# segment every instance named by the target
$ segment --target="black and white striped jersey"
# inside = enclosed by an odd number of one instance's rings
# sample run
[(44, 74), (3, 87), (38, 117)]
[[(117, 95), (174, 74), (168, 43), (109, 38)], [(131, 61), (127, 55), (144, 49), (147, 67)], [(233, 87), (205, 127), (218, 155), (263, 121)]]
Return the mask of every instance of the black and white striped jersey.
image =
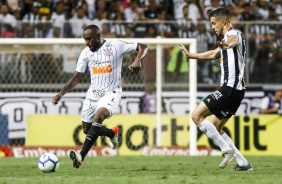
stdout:
[(234, 35), (238, 36), (239, 40), (238, 44), (236, 47), (224, 50), (221, 49), (220, 53), (221, 53), (220, 65), (221, 69), (221, 86), (224, 85), (232, 87), (232, 88), (237, 90), (241, 90), (246, 88), (244, 80), (245, 61), (246, 49), (245, 44), (245, 40), (240, 30), (234, 28), (230, 28), (226, 33), (223, 39), (225, 43), (229, 37)]

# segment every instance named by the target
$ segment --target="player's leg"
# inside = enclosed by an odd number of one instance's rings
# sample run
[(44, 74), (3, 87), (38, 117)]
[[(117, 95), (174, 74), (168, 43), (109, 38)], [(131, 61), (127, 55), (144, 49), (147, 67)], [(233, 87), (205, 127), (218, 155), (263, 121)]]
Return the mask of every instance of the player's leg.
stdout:
[[(113, 114), (116, 110), (117, 111), (121, 101), (121, 92), (119, 88), (116, 89), (108, 93), (103, 98), (103, 100), (100, 100), (98, 104), (97, 103), (97, 108), (105, 107), (109, 111), (110, 115), (106, 118), (110, 118)], [(108, 134), (105, 136), (109, 137), (110, 146), (112, 149), (116, 149), (118, 147), (119, 143), (118, 138), (119, 138), (118, 134), (119, 132), (119, 128), (116, 126), (115, 126), (110, 129), (104, 128), (103, 127), (100, 131), (101, 135), (102, 135), (108, 132)], [(109, 133), (110, 131), (111, 133), (110, 135)]]
[(220, 164), (219, 167), (222, 168), (226, 167), (231, 160), (232, 160), (234, 156), (234, 152), (232, 149), (225, 141), (219, 133), (215, 126), (208, 120), (206, 118), (207, 116), (212, 115), (212, 114), (204, 102), (201, 102), (192, 114), (192, 119), (194, 123), (198, 126), (200, 130), (204, 133), (211, 139), (219, 146), (223, 153), (223, 160)]
[(229, 151), (232, 150), (229, 146), (223, 139), (215, 127), (210, 121), (206, 119), (206, 117), (212, 115), (205, 103), (201, 102), (192, 114), (192, 119), (194, 123), (198, 126), (200, 130), (204, 133), (211, 139), (216, 142), (223, 152)]
[[(99, 136), (106, 136), (110, 138), (113, 138), (115, 135), (115, 131), (113, 131), (117, 128), (116, 126), (110, 129), (104, 126), (102, 126), (99, 133)], [(87, 134), (90, 129), (92, 125), (92, 122), (83, 122), (82, 120), (82, 126), (84, 134), (86, 134), (87, 136)]]
[(70, 158), (72, 159), (73, 163), (73, 167), (77, 169), (78, 168), (79, 168), (84, 160), (84, 159), (88, 152), (95, 142), (99, 136), (103, 121), (108, 117), (110, 116), (109, 110), (105, 108), (101, 108), (97, 110), (94, 117), (94, 122), (92, 123), (90, 128), (87, 134), (81, 150), (80, 153), (78, 153), (73, 150), (70, 151)]
[[(117, 92), (116, 93), (112, 92), (109, 92), (103, 97), (99, 100), (96, 101), (87, 99), (84, 100), (82, 111), (82, 127), (84, 134), (88, 135), (88, 132), (92, 126), (93, 121), (96, 110), (102, 107), (104, 107), (109, 110), (110, 114), (111, 115), (107, 118), (111, 117), (112, 113), (118, 106), (120, 102), (121, 94)], [(104, 126), (102, 126), (99, 133), (99, 136), (106, 136), (110, 138), (110, 139), (114, 138), (118, 131), (118, 127), (115, 126), (110, 129)], [(117, 99), (112, 101), (113, 97), (115, 99)]]
[(81, 151), (80, 153), (83, 161), (88, 152), (92, 146), (96, 141), (99, 136), (103, 121), (108, 117), (110, 116), (110, 112), (105, 108), (99, 108), (96, 112), (94, 118), (94, 120), (91, 127), (88, 132)]
[(238, 166), (236, 166), (237, 168), (241, 167), (246, 168), (248, 168), (248, 170), (252, 170), (252, 168), (250, 164), (241, 153), (234, 144), (231, 138), (222, 130), (224, 125), (225, 125), (228, 119), (219, 120), (216, 116), (212, 115), (211, 120), (211, 121), (214, 125), (218, 131), (219, 131), (222, 137), (225, 141), (235, 152), (235, 158)]

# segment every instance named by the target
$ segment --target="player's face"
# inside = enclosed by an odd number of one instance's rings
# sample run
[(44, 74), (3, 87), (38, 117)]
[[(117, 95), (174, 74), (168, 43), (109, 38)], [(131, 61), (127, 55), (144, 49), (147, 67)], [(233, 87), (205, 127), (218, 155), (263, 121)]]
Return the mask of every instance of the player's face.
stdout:
[(100, 40), (101, 36), (99, 32), (98, 34), (97, 31), (93, 31), (93, 30), (88, 29), (84, 31), (83, 36), (84, 39), (86, 44), (90, 49), (92, 51), (94, 51), (101, 46), (101, 42)]
[(211, 21), (213, 31), (218, 35), (221, 35), (223, 31), (223, 27), (224, 23), (223, 25), (223, 20), (219, 18), (213, 17), (211, 17), (210, 19), (210, 23)]

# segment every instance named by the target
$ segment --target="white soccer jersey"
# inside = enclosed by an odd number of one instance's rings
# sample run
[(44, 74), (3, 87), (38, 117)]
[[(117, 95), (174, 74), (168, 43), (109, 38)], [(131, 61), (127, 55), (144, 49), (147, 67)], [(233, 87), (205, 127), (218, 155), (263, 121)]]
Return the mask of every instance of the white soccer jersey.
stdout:
[(239, 42), (237, 46), (236, 47), (225, 50), (221, 50), (221, 57), (220, 61), (221, 73), (221, 86), (226, 85), (231, 87), (237, 90), (241, 90), (246, 88), (245, 87), (243, 76), (244, 78), (245, 59), (246, 49), (245, 44), (245, 40), (240, 30), (234, 28), (230, 28), (224, 36), (224, 41), (226, 42), (229, 37), (234, 35), (238, 36), (239, 40)]
[(111, 39), (107, 39), (103, 44), (97, 51), (93, 52), (87, 47), (82, 51), (79, 57), (76, 69), (77, 72), (85, 73), (87, 66), (90, 72), (91, 84), (88, 90), (86, 98), (96, 100), (100, 98), (110, 91), (115, 90), (122, 90), (121, 81), (121, 71), (123, 55), (130, 52), (136, 50), (137, 46), (137, 42), (130, 42), (119, 40)]

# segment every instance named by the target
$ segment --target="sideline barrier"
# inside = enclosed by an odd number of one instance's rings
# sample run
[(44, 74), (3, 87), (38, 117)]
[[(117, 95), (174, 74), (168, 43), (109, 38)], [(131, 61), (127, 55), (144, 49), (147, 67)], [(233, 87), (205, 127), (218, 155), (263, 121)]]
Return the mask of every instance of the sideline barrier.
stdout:
[[(282, 128), (282, 117), (278, 115), (262, 115), (258, 116), (235, 116), (230, 119), (224, 131), (229, 134), (236, 145), (244, 155), (282, 155), (282, 149), (277, 149), (282, 147), (282, 136), (280, 132)], [(26, 146), (72, 146), (81, 145), (85, 138), (85, 136), (82, 131), (80, 115), (29, 115), (27, 123)], [(151, 149), (156, 142), (156, 130), (155, 115), (115, 115), (110, 119), (103, 122), (105, 126), (110, 127), (117, 125), (121, 129), (120, 136), (121, 144), (118, 153), (120, 155), (146, 155), (144, 149)], [(162, 115), (162, 145), (168, 149), (179, 146), (182, 149), (189, 146), (189, 116), (184, 115), (180, 116), (168, 115)], [(198, 131), (197, 142), (198, 148), (203, 148), (215, 150), (219, 147), (215, 144), (202, 133)], [(97, 140), (97, 146), (108, 146), (108, 139), (103, 137)]]

